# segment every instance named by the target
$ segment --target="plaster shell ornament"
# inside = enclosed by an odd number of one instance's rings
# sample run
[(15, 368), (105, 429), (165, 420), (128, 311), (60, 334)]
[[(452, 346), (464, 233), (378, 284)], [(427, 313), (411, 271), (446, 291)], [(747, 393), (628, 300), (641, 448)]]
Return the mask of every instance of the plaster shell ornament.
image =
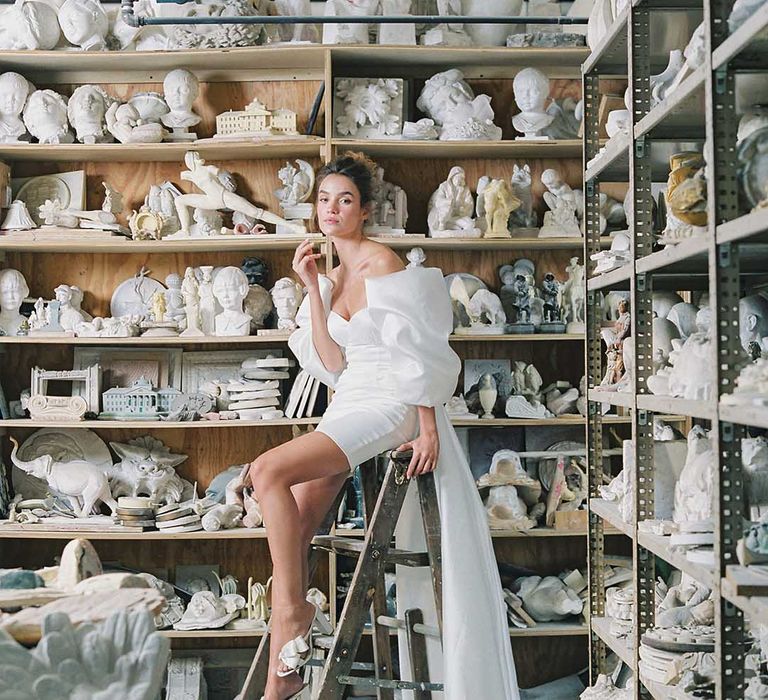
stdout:
[(193, 111), (192, 106), (199, 93), (199, 82), (196, 76), (187, 69), (180, 68), (171, 71), (167, 74), (163, 82), (163, 97), (170, 111), (161, 116), (162, 123), (172, 131), (165, 136), (165, 141), (192, 141), (197, 139), (197, 134), (188, 131), (189, 127), (196, 126), (202, 118)]
[(109, 21), (106, 13), (98, 0), (65, 0), (58, 11), (58, 21), (65, 38), (72, 44), (86, 51), (98, 51), (106, 49), (106, 38), (109, 28)]
[(131, 439), (126, 443), (109, 442), (111, 447), (120, 459), (113, 467), (110, 473), (110, 486), (115, 497), (124, 496), (136, 497), (142, 495), (149, 496), (154, 504), (168, 505), (175, 504), (188, 499), (192, 494), (192, 485), (176, 474), (175, 467), (187, 460), (187, 455), (175, 454), (161, 441), (149, 436)]
[[(301, 43), (317, 43), (319, 39), (317, 27), (311, 24), (278, 25), (279, 40), (283, 42), (289, 42), (294, 44)], [(274, 8), (279, 16), (308, 16), (312, 14), (310, 0), (275, 0)]]
[(377, 14), (378, 0), (326, 0), (324, 12), (325, 16), (339, 17), (342, 21), (338, 23), (323, 25), (322, 44), (362, 44), (367, 45), (369, 41), (369, 25), (364, 23), (343, 23), (343, 17), (370, 16)]
[(270, 291), (277, 316), (277, 326), (278, 330), (291, 331), (295, 330), (297, 326), (295, 320), (297, 312), (303, 298), (302, 287), (289, 277), (284, 277), (277, 280)]
[(430, 236), (437, 238), (453, 237), (470, 238), (476, 238), (480, 236), (480, 229), (476, 227), (473, 215), (475, 207), (472, 194), (466, 183), (465, 171), (459, 166), (453, 166), (450, 171), (447, 178), (429, 198), (427, 221)]
[(427, 80), (417, 100), (417, 107), (441, 127), (439, 136), (440, 140), (501, 140), (503, 131), (493, 123), (494, 112), (491, 106), (491, 98), (484, 94), (476, 96), (464, 78), (462, 71), (458, 69), (451, 69), (436, 74)]
[(56, 10), (48, 3), (29, 0), (18, 0), (3, 13), (0, 25), (0, 49), (19, 50), (50, 50), (56, 46), (60, 37), (60, 30)]
[(547, 190), (543, 195), (544, 200), (550, 210), (544, 213), (543, 224), (539, 232), (539, 237), (578, 237), (582, 236), (577, 215), (578, 209), (578, 203), (576, 193), (563, 179), (559, 172), (554, 169), (546, 169), (541, 176), (541, 181)]
[(7, 268), (0, 271), (0, 329), (3, 335), (10, 336), (18, 335), (21, 328), (26, 319), (19, 311), (24, 300), (29, 294), (29, 288), (23, 274), (15, 269)]
[(486, 289), (479, 289), (470, 296), (465, 280), (459, 276), (455, 276), (450, 284), (449, 293), (452, 300), (462, 307), (470, 323), (468, 327), (460, 325), (453, 331), (460, 335), (500, 335), (504, 333), (506, 315), (498, 296)]
[(522, 599), (526, 612), (538, 622), (546, 622), (566, 619), (571, 616), (580, 614), (583, 609), (583, 602), (575, 591), (564, 584), (559, 577), (551, 576), (543, 577), (537, 576), (528, 576), (516, 580), (515, 588), (519, 588), (518, 595)]
[(699, 152), (681, 152), (670, 157), (670, 172), (667, 183), (666, 199), (667, 209), (667, 224), (659, 240), (660, 243), (670, 245), (693, 236), (706, 235), (707, 228), (707, 185), (705, 177), (705, 161)]
[(523, 467), (521, 459), (517, 452), (507, 449), (503, 449), (494, 453), (488, 473), (481, 476), (477, 482), (478, 487), (497, 486), (507, 485), (533, 487), (541, 486), (537, 480), (529, 476)]
[(768, 299), (760, 293), (744, 297), (739, 300), (739, 335), (742, 348), (749, 353), (751, 344), (755, 343), (761, 351), (768, 349)]
[(102, 88), (96, 85), (82, 85), (75, 89), (68, 101), (67, 110), (69, 122), (74, 128), (76, 137), (79, 142), (89, 144), (108, 142), (113, 140), (111, 134), (107, 131), (105, 119), (108, 108), (115, 101)]
[(11, 204), (1, 225), (0, 230), (10, 231), (19, 230), (29, 230), (38, 227), (29, 212), (25, 203), (20, 200), (14, 200)]
[(438, 140), (438, 132), (434, 120), (427, 118), (422, 118), (415, 122), (405, 121), (403, 125), (402, 134), (402, 138), (406, 140)]
[(115, 102), (110, 105), (106, 113), (105, 119), (109, 132), (121, 143), (125, 144), (132, 143), (161, 143), (166, 132), (161, 124), (153, 122), (146, 123), (142, 120), (137, 109), (130, 104), (122, 104)]
[(223, 311), (215, 317), (215, 336), (249, 336), (252, 317), (243, 311), (243, 303), (249, 292), (248, 280), (244, 272), (239, 267), (229, 266), (218, 271), (213, 282), (213, 294)]
[(578, 257), (572, 257), (566, 269), (567, 279), (563, 286), (563, 298), (564, 318), (567, 322), (566, 333), (582, 334), (586, 331), (585, 320), (585, 299), (584, 266), (580, 264)]
[(717, 471), (716, 467), (717, 459), (707, 432), (699, 425), (692, 428), (687, 437), (688, 447), (685, 463), (675, 486), (673, 520), (689, 531), (711, 530), (714, 504), (714, 481)]
[(597, 274), (605, 273), (621, 267), (631, 262), (632, 253), (631, 248), (631, 242), (628, 232), (616, 232), (612, 237), (610, 249), (601, 251), (597, 253), (590, 255), (590, 259), (597, 263), (592, 273)]
[(742, 190), (749, 206), (754, 210), (765, 207), (768, 196), (768, 126), (763, 126), (755, 130), (741, 141), (737, 150), (737, 155), (740, 166), (739, 174)]
[[(416, 46), (416, 26), (412, 23), (404, 23), (402, 24), (380, 24), (378, 31), (378, 43), (381, 45), (403, 45)], [(412, 4), (412, 0), (381, 0), (381, 13), (385, 16), (404, 16), (410, 14)]]
[(211, 591), (199, 591), (194, 593), (181, 620), (173, 625), (175, 630), (215, 629), (223, 627), (239, 615), (239, 611), (227, 612), (224, 602)]
[(223, 209), (228, 209), (264, 222), (282, 226), (288, 231), (301, 234), (306, 233), (306, 227), (287, 221), (280, 217), (254, 205), (236, 192), (236, 184), (231, 174), (215, 165), (208, 165), (197, 151), (188, 151), (183, 158), (187, 169), (181, 173), (180, 178), (195, 185), (202, 192), (178, 195), (174, 201), (180, 224), (178, 237), (190, 236), (190, 207), (213, 211)]
[(169, 108), (163, 97), (160, 93), (152, 91), (144, 91), (133, 94), (126, 103), (134, 107), (143, 123), (149, 123), (160, 124), (164, 116), (169, 112)]
[(406, 192), (403, 188), (390, 182), (384, 180), (384, 169), (377, 165), (373, 181), (373, 199), (370, 215), (363, 232), (369, 235), (404, 235), (408, 216)]
[(549, 78), (536, 68), (525, 68), (516, 75), (513, 81), (514, 99), (521, 113), (512, 116), (512, 124), (516, 131), (524, 134), (515, 138), (518, 140), (550, 140), (550, 137), (542, 133), (554, 120), (554, 115), (548, 113), (546, 109), (546, 102), (549, 97)]
[(28, 136), (26, 127), (21, 117), (28, 97), (35, 89), (21, 74), (13, 72), (0, 73), (0, 143), (16, 143)]
[(12, 437), (13, 448), (11, 454), (11, 461), (19, 469), (47, 483), (50, 489), (67, 499), (77, 518), (87, 518), (101, 501), (106, 504), (114, 515), (117, 506), (105, 474), (98, 465), (81, 460), (62, 462), (56, 461), (51, 455), (45, 454), (30, 461), (21, 460), (18, 456), (18, 442)]
[(23, 121), (30, 134), (42, 144), (53, 144), (72, 143), (74, 139), (68, 127), (67, 110), (67, 99), (52, 90), (36, 90), (28, 98), (23, 115)]
[(358, 138), (380, 138), (400, 135), (402, 130), (403, 111), (404, 83), (403, 79), (387, 78), (340, 78), (335, 81), (334, 90), (334, 101), (335, 127), (337, 135)]
[(426, 261), (426, 255), (421, 247), (415, 247), (410, 249), (406, 255), (406, 259), (409, 261), (406, 267), (410, 268), (417, 267), (422, 267), (424, 262)]
[(437, 0), (437, 10), (440, 17), (446, 18), (446, 22), (439, 24), (425, 32), (422, 38), (422, 44), (429, 46), (461, 46), (466, 47), (472, 45), (472, 39), (468, 34), (463, 23), (451, 22), (449, 18), (464, 15), (461, 0)]
[(485, 506), (490, 529), (519, 530), (528, 530), (536, 526), (536, 521), (528, 517), (528, 510), (523, 500), (518, 496), (517, 489), (512, 485), (504, 485), (502, 486), (493, 486), (490, 490)]

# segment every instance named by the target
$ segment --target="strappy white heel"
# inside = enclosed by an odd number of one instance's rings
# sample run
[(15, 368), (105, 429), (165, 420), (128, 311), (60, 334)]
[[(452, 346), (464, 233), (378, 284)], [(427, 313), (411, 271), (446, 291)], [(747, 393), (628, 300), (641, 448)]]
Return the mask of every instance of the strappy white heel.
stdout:
[[(309, 696), (304, 693), (308, 690), (309, 686), (308, 684), (304, 684), (301, 689), (294, 694), (284, 700), (309, 700)], [(264, 696), (261, 696), (261, 700), (264, 700)]]
[(331, 634), (333, 630), (329, 620), (316, 604), (312, 603), (315, 611), (308, 631), (302, 636), (298, 636), (286, 643), (282, 648), (279, 654), (279, 659), (287, 670), (276, 672), (279, 677), (285, 677), (296, 672), (306, 664), (312, 656), (313, 648), (313, 629), (322, 634)]

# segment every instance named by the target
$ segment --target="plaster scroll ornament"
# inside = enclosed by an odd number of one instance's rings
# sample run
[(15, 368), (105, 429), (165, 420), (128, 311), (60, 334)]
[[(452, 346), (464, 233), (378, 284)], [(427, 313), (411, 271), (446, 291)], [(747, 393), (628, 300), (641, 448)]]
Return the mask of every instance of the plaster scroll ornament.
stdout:
[(82, 85), (75, 89), (67, 104), (67, 110), (69, 122), (75, 129), (76, 138), (79, 142), (89, 144), (109, 142), (113, 140), (112, 134), (107, 131), (105, 119), (107, 110), (115, 100), (108, 95), (102, 88), (96, 85)]
[(455, 276), (450, 284), (449, 293), (453, 301), (461, 307), (471, 323), (468, 327), (460, 325), (455, 328), (455, 333), (461, 335), (500, 335), (504, 333), (506, 315), (498, 296), (486, 289), (479, 289), (470, 296), (465, 280), (459, 276)]
[(243, 311), (243, 304), (249, 292), (248, 279), (243, 271), (238, 267), (230, 266), (222, 269), (217, 273), (213, 283), (213, 294), (223, 311), (215, 317), (215, 336), (246, 336), (250, 334), (251, 316)]
[(31, 216), (25, 203), (20, 200), (13, 200), (0, 227), (0, 230), (29, 230), (37, 228), (37, 224)]
[(46, 2), (30, 0), (16, 0), (16, 2), (2, 14), (2, 22), (0, 22), (0, 49), (19, 50), (49, 50), (54, 48), (60, 39), (60, 30), (56, 10)]
[(18, 335), (22, 326), (27, 320), (19, 311), (24, 300), (29, 294), (29, 288), (23, 274), (14, 269), (8, 268), (0, 271), (0, 329), (2, 335), (11, 336)]
[(187, 69), (180, 68), (171, 71), (167, 74), (163, 82), (164, 99), (170, 111), (162, 115), (161, 122), (172, 131), (163, 138), (167, 141), (191, 141), (196, 140), (198, 134), (188, 131), (189, 127), (194, 127), (201, 121), (201, 117), (192, 110), (193, 104), (199, 93), (199, 82), (196, 76)]
[(543, 224), (539, 232), (539, 237), (581, 237), (581, 231), (578, 218), (578, 203), (576, 193), (563, 179), (559, 172), (553, 169), (546, 169), (541, 176), (541, 181), (547, 191), (542, 195), (549, 209), (544, 215)]
[(493, 123), (494, 112), (491, 106), (491, 98), (484, 94), (476, 96), (466, 81), (462, 72), (458, 69), (452, 69), (435, 74), (427, 80), (417, 100), (417, 107), (440, 127), (439, 140), (502, 140), (502, 129)]
[(631, 262), (631, 243), (628, 232), (618, 231), (612, 237), (610, 249), (601, 251), (597, 253), (590, 255), (590, 259), (597, 263), (593, 274), (599, 274), (608, 272), (621, 267)]
[(434, 140), (438, 139), (438, 132), (434, 120), (427, 118), (422, 118), (415, 122), (405, 121), (403, 125), (402, 134), (402, 138), (406, 140)]
[(472, 40), (468, 34), (463, 23), (450, 22), (450, 17), (461, 16), (463, 12), (461, 0), (437, 0), (438, 16), (446, 18), (446, 22), (429, 29), (422, 37), (422, 44), (429, 46), (472, 46)]
[(323, 24), (322, 44), (369, 44), (369, 25), (365, 23), (347, 23), (343, 21), (343, 17), (370, 16), (377, 14), (378, 0), (326, 0), (324, 15), (329, 16), (339, 17), (342, 22), (331, 24)]
[[(380, 24), (378, 31), (378, 43), (381, 45), (405, 45), (416, 46), (416, 28), (414, 23), (404, 23), (402, 24)], [(381, 0), (381, 13), (385, 16), (404, 16), (410, 14), (412, 4), (412, 0)]]
[(515, 584), (515, 588), (519, 588), (518, 594), (523, 601), (525, 611), (538, 622), (561, 620), (571, 616), (580, 614), (583, 609), (583, 602), (575, 591), (564, 584), (560, 578), (553, 576), (542, 577), (538, 576), (530, 576), (518, 579)]
[(45, 90), (37, 90), (30, 95), (24, 108), (23, 121), (30, 134), (42, 144), (51, 144), (72, 143), (74, 139), (68, 127), (67, 108), (67, 99), (52, 90)]
[(670, 172), (667, 183), (666, 199), (667, 207), (667, 224), (658, 242), (668, 245), (673, 245), (681, 240), (694, 236), (707, 235), (707, 185), (705, 177), (705, 161), (699, 152), (681, 152), (670, 157)]
[(34, 91), (34, 87), (20, 74), (13, 72), (0, 73), (0, 143), (14, 143), (28, 138), (27, 129), (21, 117), (29, 95)]
[[(662, 73), (650, 77), (651, 85), (651, 107), (656, 106), (669, 95), (669, 87), (683, 67), (685, 60), (682, 50), (676, 49), (670, 51), (668, 65)], [(625, 93), (625, 102), (627, 102), (627, 109), (631, 111), (631, 97), (628, 99)]]
[(236, 187), (233, 177), (227, 172), (214, 165), (208, 165), (197, 151), (189, 151), (185, 154), (184, 161), (188, 169), (180, 174), (181, 179), (192, 183), (200, 189), (201, 193), (182, 194), (175, 198), (175, 205), (180, 223), (179, 237), (190, 236), (190, 208), (214, 211), (222, 209), (229, 209), (268, 223), (282, 226), (294, 233), (306, 233), (306, 228), (302, 225), (291, 223), (276, 215), (254, 205), (235, 192)]
[(566, 271), (568, 275), (563, 287), (563, 297), (564, 317), (567, 323), (566, 333), (585, 333), (585, 301), (584, 278), (584, 266), (579, 263), (578, 257), (572, 257)]
[[(316, 26), (312, 24), (290, 24), (278, 26), (279, 41), (294, 43), (317, 43), (319, 38)], [(312, 14), (310, 0), (275, 0), (274, 7), (278, 15), (285, 16), (308, 16)]]
[(21, 460), (17, 455), (19, 443), (11, 436), (12, 445), (11, 460), (17, 468), (47, 483), (48, 487), (66, 498), (75, 514), (78, 518), (87, 518), (101, 501), (108, 506), (114, 515), (117, 506), (105, 474), (98, 465), (82, 460), (77, 460), (62, 462), (56, 461), (50, 454), (44, 454), (30, 461)]
[(71, 44), (87, 51), (98, 51), (106, 49), (106, 38), (109, 28), (109, 21), (106, 13), (98, 0), (65, 0), (58, 10), (58, 22), (65, 37)]
[(675, 486), (673, 520), (683, 529), (690, 531), (711, 530), (714, 504), (714, 481), (716, 473), (716, 456), (708, 435), (702, 427), (697, 425), (692, 428), (687, 437), (688, 449), (685, 463)]
[(402, 130), (404, 86), (404, 80), (393, 78), (342, 78), (335, 81), (334, 97), (335, 104), (334, 111), (336, 115), (335, 126), (337, 134), (356, 138), (379, 138), (400, 135)]
[(139, 111), (131, 104), (121, 104), (114, 101), (109, 107), (105, 115), (106, 124), (109, 131), (120, 143), (160, 143), (167, 133), (161, 124), (153, 122), (146, 123), (140, 116)]
[(410, 262), (405, 266), (411, 268), (416, 267), (421, 267), (426, 260), (426, 255), (421, 247), (415, 247), (410, 249), (406, 255), (407, 260)]
[(277, 329), (287, 331), (291, 331), (295, 330), (297, 326), (295, 320), (296, 314), (303, 298), (302, 287), (289, 277), (284, 277), (277, 280), (270, 291), (276, 312), (278, 317), (277, 324)]
[(448, 237), (476, 238), (480, 236), (480, 230), (476, 227), (473, 215), (475, 209), (472, 193), (467, 185), (464, 169), (458, 166), (453, 166), (450, 171), (447, 178), (430, 197), (427, 220), (430, 236), (437, 238)]
[(516, 137), (517, 140), (550, 140), (549, 136), (542, 134), (543, 130), (550, 126), (554, 119), (554, 115), (548, 113), (545, 106), (549, 96), (549, 78), (536, 68), (525, 68), (516, 75), (513, 81), (514, 99), (521, 112), (512, 117), (512, 124), (515, 129), (524, 135)]
[(536, 526), (536, 521), (528, 516), (528, 510), (525, 503), (518, 493), (514, 485), (509, 484), (498, 486), (492, 486), (486, 501), (486, 513), (490, 529), (517, 530), (528, 530)]

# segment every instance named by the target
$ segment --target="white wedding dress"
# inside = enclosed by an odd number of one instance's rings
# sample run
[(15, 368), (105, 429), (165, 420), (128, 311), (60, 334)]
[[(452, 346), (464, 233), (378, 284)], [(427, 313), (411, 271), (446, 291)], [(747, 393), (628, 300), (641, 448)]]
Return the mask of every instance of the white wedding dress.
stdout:
[[(461, 364), (447, 341), (452, 329), (452, 307), (440, 269), (415, 267), (366, 280), (367, 306), (347, 320), (330, 309), (333, 282), (321, 274), (320, 287), (330, 336), (343, 349), (346, 361), (343, 371), (333, 374), (325, 368), (312, 343), (309, 297), (304, 300), (297, 314), (298, 329), (290, 336), (289, 346), (304, 369), (334, 389), (334, 395), (316, 430), (328, 435), (347, 455), (351, 468), (418, 435), (417, 406), (434, 406), (441, 447), (435, 476), (441, 521), (443, 569), (443, 648), (440, 656), (439, 644), (429, 644), (430, 679), (445, 683), (444, 700), (518, 700), (519, 694), (500, 580), (485, 512), (465, 457), (443, 405), (453, 395)], [(397, 601), (400, 614), (412, 607), (422, 608), (426, 624), (437, 624), (428, 569), (397, 568)], [(397, 529), (397, 547), (425, 551), (424, 534), (413, 481)]]

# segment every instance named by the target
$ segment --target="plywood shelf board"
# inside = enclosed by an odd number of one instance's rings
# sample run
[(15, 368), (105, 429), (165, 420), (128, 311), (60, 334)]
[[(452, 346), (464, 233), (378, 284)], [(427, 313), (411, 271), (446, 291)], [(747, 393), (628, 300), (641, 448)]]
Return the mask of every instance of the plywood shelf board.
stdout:
[(605, 290), (611, 288), (619, 287), (623, 289), (628, 289), (629, 285), (629, 281), (632, 275), (633, 267), (632, 263), (627, 263), (621, 267), (592, 277), (588, 279), (587, 285), (588, 291)]
[(317, 424), (321, 418), (302, 418), (300, 419), (281, 419), (253, 421), (249, 420), (241, 420), (187, 421), (183, 422), (165, 421), (86, 420), (77, 422), (32, 420), (28, 419), (10, 419), (0, 420), (0, 428), (31, 428), (60, 427), (79, 429), (135, 429), (139, 430), (170, 429), (229, 428), (267, 428), (280, 426), (309, 425)]
[(658, 413), (680, 414), (712, 421), (715, 417), (716, 407), (713, 402), (702, 400), (692, 400), (673, 397), (647, 394), (637, 395), (637, 408), (652, 411)]
[(631, 523), (627, 523), (621, 518), (618, 507), (616, 504), (601, 498), (591, 498), (589, 501), (589, 507), (591, 511), (598, 515), (607, 523), (631, 539), (634, 539), (633, 527)]
[(616, 392), (604, 391), (597, 388), (588, 390), (588, 396), (589, 400), (601, 403), (606, 403), (617, 407), (634, 408), (634, 395), (627, 392)]
[(592, 631), (626, 664), (634, 671), (637, 667), (636, 664), (634, 651), (630, 647), (626, 638), (618, 638), (610, 633), (610, 618), (604, 617), (592, 617), (590, 620), (590, 626)]
[(713, 570), (688, 561), (684, 553), (673, 550), (670, 546), (670, 536), (661, 536), (642, 532), (638, 532), (638, 541), (639, 545), (650, 551), (676, 568), (687, 573), (697, 580), (711, 588), (715, 588), (715, 574)]
[(497, 159), (504, 158), (534, 158), (538, 159), (559, 158), (582, 158), (582, 142), (578, 140), (546, 141), (518, 141), (514, 140), (492, 141), (413, 141), (400, 139), (380, 140), (358, 140), (334, 138), (331, 143), (340, 151), (349, 150), (362, 151), (373, 157), (409, 159), (430, 158), (444, 159), (473, 158)]

